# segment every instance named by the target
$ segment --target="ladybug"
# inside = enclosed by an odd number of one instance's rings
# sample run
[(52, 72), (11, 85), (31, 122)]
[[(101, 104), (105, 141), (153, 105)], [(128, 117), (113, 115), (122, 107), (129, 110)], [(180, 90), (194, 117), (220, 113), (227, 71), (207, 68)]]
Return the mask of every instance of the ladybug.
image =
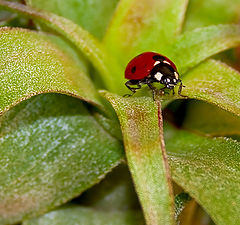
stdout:
[[(182, 87), (183, 87), (182, 82), (179, 78), (179, 73), (178, 75), (177, 69), (174, 63), (169, 59), (167, 57), (155, 52), (144, 52), (131, 60), (128, 64), (125, 71), (125, 78), (129, 80), (125, 83), (126, 87), (132, 91), (132, 95), (136, 92), (136, 90), (141, 88), (141, 85), (146, 84), (152, 89), (154, 96), (155, 87), (153, 87), (151, 83), (158, 82), (164, 85), (166, 85), (160, 90), (169, 89), (173, 91), (173, 95), (175, 94), (174, 90), (174, 86), (180, 83), (178, 91), (179, 95), (184, 97), (186, 96), (181, 95)], [(130, 87), (133, 85), (138, 87)], [(131, 96), (131, 95), (124, 95), (127, 96)]]

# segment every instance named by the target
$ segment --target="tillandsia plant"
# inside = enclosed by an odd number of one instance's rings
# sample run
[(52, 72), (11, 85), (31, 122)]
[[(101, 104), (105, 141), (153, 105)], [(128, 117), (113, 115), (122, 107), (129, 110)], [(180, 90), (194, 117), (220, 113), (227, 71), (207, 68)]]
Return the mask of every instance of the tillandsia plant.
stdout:
[[(39, 0), (11, 1), (0, 0), (1, 17), (0, 40), (0, 174), (0, 224), (46, 225), (73, 224), (93, 225), (98, 224), (111, 225), (170, 225), (179, 224), (184, 225), (201, 224), (234, 225), (240, 224), (240, 117), (240, 58), (238, 46), (240, 45), (240, 1), (188, 0)], [(151, 51), (159, 53), (171, 59), (177, 68), (184, 87), (181, 94), (188, 97), (170, 93), (160, 93), (153, 99), (149, 87), (144, 87), (131, 97), (121, 97), (131, 92), (125, 87), (124, 71), (129, 60), (141, 53)], [(161, 84), (154, 88), (161, 89)]]

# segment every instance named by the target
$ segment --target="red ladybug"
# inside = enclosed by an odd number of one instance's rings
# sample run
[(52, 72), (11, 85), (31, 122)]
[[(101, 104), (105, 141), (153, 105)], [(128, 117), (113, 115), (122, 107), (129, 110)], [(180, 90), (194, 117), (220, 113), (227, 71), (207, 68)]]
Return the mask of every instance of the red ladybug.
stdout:
[[(174, 95), (174, 86), (180, 82), (178, 93), (181, 97), (182, 86), (183, 88), (182, 82), (179, 78), (179, 73), (178, 75), (177, 69), (174, 63), (169, 59), (167, 57), (155, 52), (144, 52), (131, 60), (128, 64), (125, 71), (125, 78), (130, 80), (125, 83), (126, 87), (132, 91), (132, 96), (136, 91), (136, 90), (141, 88), (141, 85), (146, 84), (154, 91), (156, 89), (151, 85), (155, 82), (159, 82), (166, 86), (160, 90), (169, 89), (173, 90)], [(130, 87), (133, 85), (138, 87)]]

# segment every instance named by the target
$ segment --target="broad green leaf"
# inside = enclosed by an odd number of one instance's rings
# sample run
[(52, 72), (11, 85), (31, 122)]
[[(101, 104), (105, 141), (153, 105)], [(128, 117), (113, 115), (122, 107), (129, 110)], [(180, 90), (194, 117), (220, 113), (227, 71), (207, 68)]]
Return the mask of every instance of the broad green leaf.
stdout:
[(37, 21), (41, 23), (47, 27), (52, 31), (56, 32), (61, 35), (74, 45), (76, 49), (80, 51), (85, 55), (98, 71), (105, 85), (109, 90), (114, 91), (118, 91), (118, 89), (122, 89), (122, 85), (119, 86), (119, 79), (122, 79), (122, 72), (119, 68), (117, 63), (114, 58), (109, 56), (105, 50), (102, 44), (89, 33), (78, 25), (67, 19), (63, 17), (58, 16), (52, 13), (40, 10), (36, 10), (30, 7), (26, 6), (22, 4), (12, 3), (4, 0), (0, 0), (0, 8), (9, 10), (20, 13)]
[[(90, 80), (85, 73), (77, 59), (68, 54), (68, 52), (63, 50), (55, 44), (51, 42), (46, 34), (38, 32), (32, 32), (27, 30), (15, 28), (0, 28), (0, 44), (1, 48), (0, 59), (0, 114), (6, 111), (12, 106), (25, 99), (37, 94), (49, 92), (57, 92), (75, 96), (79, 98), (99, 106), (101, 105), (98, 94)], [(62, 46), (67, 44), (61, 41)]]
[(73, 206), (67, 206), (48, 213), (38, 218), (23, 222), (23, 225), (137, 225), (144, 225), (144, 221), (141, 214), (137, 211), (111, 211), (95, 210), (97, 209), (71, 205)]
[(129, 167), (132, 175), (136, 190), (138, 194), (140, 202), (142, 206), (147, 225), (170, 225), (174, 224), (173, 201), (173, 196), (171, 182), (168, 167), (162, 130), (162, 119), (160, 101), (153, 102), (152, 98), (147, 97), (135, 98), (125, 98), (105, 92), (103, 92), (104, 95), (112, 105), (116, 112), (119, 118), (123, 135), (124, 144)]
[(191, 101), (188, 105), (186, 115), (183, 126), (188, 130), (192, 130), (196, 132), (201, 132), (208, 135), (215, 136), (221, 136), (240, 135), (240, 118), (231, 113), (228, 112), (210, 104), (205, 103), (201, 101)]
[(122, 144), (106, 132), (89, 113), (82, 103), (77, 99), (63, 95), (53, 94), (47, 94), (34, 97), (18, 105), (3, 115), (0, 119), (1, 126), (0, 131), (0, 200), (0, 224), (4, 224), (15, 223), (25, 218), (45, 212), (61, 204), (78, 195), (89, 187), (103, 179), (104, 175), (121, 162), (123, 155)]
[(181, 27), (184, 17), (185, 10), (187, 5), (188, 0), (140, 0), (142, 1), (134, 0), (121, 0), (116, 11), (105, 37), (104, 41), (107, 47), (121, 60), (122, 65), (125, 65), (129, 59), (138, 54), (145, 51), (158, 51), (162, 52), (166, 45), (172, 42), (181, 31)]
[(118, 0), (72, 0), (64, 1), (66, 0), (50, 0), (52, 1), (44, 0), (26, 0), (27, 4), (34, 7), (52, 12), (58, 15), (69, 19), (78, 24), (98, 38), (102, 38), (105, 32), (107, 26), (115, 8)]
[(184, 89), (183, 94), (186, 94), (189, 98), (193, 98), (215, 104), (221, 108), (240, 116), (240, 91), (239, 87), (240, 83), (240, 73), (225, 64), (218, 61), (212, 60), (207, 60), (188, 72), (183, 78), (183, 82), (186, 87)]
[(168, 53), (167, 55), (172, 59), (177, 66), (180, 73), (184, 73), (202, 61), (211, 56), (215, 54), (230, 48), (236, 47), (236, 46), (240, 45), (240, 25), (218, 25), (216, 26), (211, 26), (202, 28), (198, 28), (190, 32), (186, 32), (179, 37), (173, 45), (169, 46)]
[(82, 194), (78, 200), (78, 203), (85, 206), (92, 207), (99, 210), (110, 211), (116, 211), (139, 210), (140, 206), (138, 200), (133, 184), (127, 165), (123, 164), (115, 168), (98, 184), (89, 189)]
[(220, 224), (236, 225), (240, 220), (240, 200), (239, 196), (240, 182), (240, 168), (239, 164), (240, 156), (240, 143), (226, 138), (208, 138), (192, 134), (186, 131), (182, 131), (167, 127), (164, 131), (168, 156), (173, 178), (177, 184), (183, 187), (185, 191), (189, 193), (199, 203), (203, 206), (217, 224), (222, 225)]
[(192, 30), (196, 28), (196, 27), (200, 27), (219, 24), (233, 23), (237, 23), (239, 22), (240, 10), (240, 1), (238, 0), (230, 0), (232, 1), (226, 0), (190, 0), (186, 14), (185, 22), (184, 26), (184, 30)]

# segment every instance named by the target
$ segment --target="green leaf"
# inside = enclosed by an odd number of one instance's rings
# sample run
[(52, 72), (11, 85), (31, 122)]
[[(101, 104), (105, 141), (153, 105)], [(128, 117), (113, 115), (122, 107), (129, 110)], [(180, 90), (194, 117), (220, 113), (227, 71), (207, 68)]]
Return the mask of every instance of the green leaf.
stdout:
[(240, 116), (240, 100), (239, 102), (240, 91), (239, 87), (240, 83), (240, 75), (237, 71), (218, 61), (213, 60), (209, 60), (202, 63), (190, 71), (184, 76), (183, 81), (184, 85), (186, 86), (183, 93), (187, 95), (188, 97), (206, 101), (206, 102), (215, 104), (221, 108)]
[(122, 65), (125, 65), (129, 59), (138, 54), (145, 51), (150, 51), (152, 50), (162, 52), (166, 45), (172, 42), (181, 31), (181, 27), (184, 17), (185, 10), (187, 5), (188, 0), (163, 0), (159, 1), (153, 0), (121, 0), (105, 37), (105, 44), (112, 52), (118, 56), (119, 60), (122, 60)]
[[(107, 26), (115, 8), (119, 0), (112, 0), (108, 1), (100, 0), (84, 0), (86, 1), (78, 0), (67, 0), (69, 1), (61, 0), (53, 0), (49, 1), (45, 0), (26, 0), (27, 4), (34, 7), (52, 12), (58, 15), (69, 19), (78, 24), (98, 38), (102, 38), (105, 32)], [(101, 18), (101, 22), (99, 22), (99, 18)]]
[(1, 124), (0, 133), (0, 200), (0, 224), (4, 224), (15, 223), (25, 218), (43, 213), (61, 204), (78, 195), (89, 187), (103, 179), (104, 175), (121, 162), (123, 155), (122, 144), (106, 132), (89, 113), (82, 103), (77, 99), (63, 95), (51, 94), (47, 94), (37, 96), (21, 103), (3, 115), (0, 119)]
[(119, 86), (119, 79), (122, 79), (122, 72), (119, 68), (117, 63), (114, 58), (109, 56), (105, 50), (102, 44), (89, 33), (78, 25), (67, 19), (48, 12), (37, 10), (22, 4), (12, 3), (7, 1), (1, 0), (0, 3), (0, 8), (9, 10), (20, 13), (26, 16), (36, 20), (41, 23), (47, 27), (52, 31), (56, 32), (61, 35), (69, 41), (80, 51), (85, 55), (98, 71), (105, 85), (109, 90), (113, 91), (117, 91), (122, 89), (122, 85)]
[(191, 101), (188, 105), (186, 115), (183, 126), (188, 130), (192, 130), (195, 132), (200, 132), (208, 135), (215, 136), (221, 136), (240, 135), (240, 118), (231, 113), (228, 112), (210, 104), (200, 101)]
[[(99, 106), (101, 105), (98, 94), (95, 89), (89, 78), (87, 77), (78, 60), (69, 55), (67, 51), (60, 49), (57, 45), (52, 43), (46, 34), (37, 32), (32, 32), (27, 30), (14, 28), (0, 28), (0, 43), (1, 47), (0, 60), (1, 61), (0, 68), (1, 73), (0, 92), (0, 114), (4, 112), (14, 105), (25, 99), (37, 94), (49, 92), (53, 92), (64, 93), (75, 96), (79, 98)], [(66, 45), (66, 42), (61, 41), (62, 46)], [(55, 37), (56, 41), (59, 38)]]
[(177, 66), (180, 73), (184, 73), (202, 61), (211, 56), (227, 49), (235, 47), (240, 45), (240, 25), (227, 25), (223, 25), (211, 26), (202, 28), (198, 28), (190, 32), (186, 32), (179, 37), (173, 45), (169, 46), (168, 53), (167, 55), (172, 59), (173, 59)]
[(113, 106), (119, 118), (123, 135), (124, 144), (129, 167), (144, 213), (147, 225), (167, 225), (174, 224), (173, 201), (173, 196), (171, 183), (166, 156), (162, 130), (161, 129), (162, 119), (160, 101), (152, 101), (152, 98), (147, 97), (137, 98), (125, 98), (105, 92), (103, 93)]
[(175, 203), (175, 216), (176, 220), (178, 220), (181, 213), (183, 211), (185, 207), (189, 202), (192, 198), (189, 196), (190, 195), (184, 192), (183, 192), (179, 194), (175, 197), (174, 201)]
[(230, 0), (232, 1), (226, 0), (190, 0), (188, 8), (186, 14), (185, 22), (184, 26), (184, 30), (191, 30), (197, 28), (195, 27), (200, 27), (212, 25), (216, 24), (237, 23), (239, 22), (240, 10), (240, 1), (238, 0)]
[(185, 191), (189, 193), (199, 203), (203, 206), (217, 224), (237, 225), (240, 220), (240, 200), (239, 196), (240, 182), (240, 169), (239, 165), (240, 155), (240, 143), (226, 138), (208, 138), (167, 127), (165, 130), (165, 137), (168, 156), (173, 178), (177, 184), (183, 187)]
[(126, 164), (122, 164), (115, 168), (111, 172), (107, 174), (106, 178), (104, 179), (98, 184), (89, 189), (82, 194), (78, 200), (78, 203), (85, 206), (92, 207), (99, 210), (106, 211), (120, 211), (135, 210), (139, 210), (140, 206), (138, 200), (133, 184), (128, 168)]
[(76, 206), (67, 206), (51, 212), (38, 218), (23, 222), (23, 225), (80, 225), (137, 225), (144, 225), (144, 222), (142, 216), (139, 212), (131, 211), (127, 211), (123, 212), (119, 211), (110, 211), (105, 212), (103, 211), (99, 211), (95, 209), (84, 207)]

